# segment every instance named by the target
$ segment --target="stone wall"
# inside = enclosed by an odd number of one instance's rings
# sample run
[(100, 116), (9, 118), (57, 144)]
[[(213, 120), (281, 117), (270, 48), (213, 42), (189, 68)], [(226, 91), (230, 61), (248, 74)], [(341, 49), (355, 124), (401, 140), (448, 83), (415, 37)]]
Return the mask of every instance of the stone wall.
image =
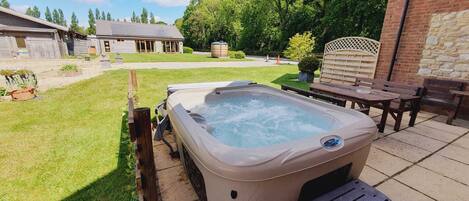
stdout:
[(464, 11), (433, 14), (431, 18), (429, 30), (426, 38), (425, 45), (422, 52), (422, 57), (420, 61), (418, 74), (424, 76), (469, 80), (469, 10)]

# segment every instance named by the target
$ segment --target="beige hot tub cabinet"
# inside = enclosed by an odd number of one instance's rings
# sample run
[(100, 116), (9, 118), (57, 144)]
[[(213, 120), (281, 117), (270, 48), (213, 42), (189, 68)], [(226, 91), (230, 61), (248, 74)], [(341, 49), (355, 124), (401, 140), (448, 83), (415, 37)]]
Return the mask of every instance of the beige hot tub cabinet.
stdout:
[[(206, 199), (210, 201), (238, 200), (261, 201), (288, 201), (307, 200), (341, 184), (351, 179), (358, 178), (365, 164), (369, 151), (370, 145), (377, 132), (376, 124), (367, 116), (356, 111), (339, 107), (326, 103), (291, 94), (274, 88), (256, 84), (240, 87), (212, 88), (180, 90), (170, 95), (167, 100), (167, 106), (168, 114), (177, 137), (178, 148), (184, 165), (199, 196), (202, 200)], [(247, 93), (265, 94), (283, 99), (302, 107), (308, 107), (332, 117), (332, 121), (336, 121), (340, 126), (326, 133), (278, 144), (253, 148), (242, 148), (229, 146), (222, 143), (201, 127), (188, 113), (192, 108), (203, 103), (208, 99), (215, 99), (225, 94), (240, 95)]]

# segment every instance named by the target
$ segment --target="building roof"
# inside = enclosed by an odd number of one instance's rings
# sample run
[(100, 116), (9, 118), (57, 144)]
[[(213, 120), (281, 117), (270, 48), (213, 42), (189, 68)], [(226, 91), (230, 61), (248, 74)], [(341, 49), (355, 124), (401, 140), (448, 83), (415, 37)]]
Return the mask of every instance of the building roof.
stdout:
[(58, 31), (56, 29), (38, 28), (25, 27), (15, 26), (9, 26), (0, 24), (0, 31), (10, 31), (27, 32), (34, 32), (49, 33), (53, 33)]
[(42, 24), (49, 27), (64, 31), (68, 31), (68, 28), (64, 26), (58, 25), (54, 23), (49, 22), (45, 20), (27, 15), (13, 10), (2, 7), (0, 7), (0, 12), (6, 13), (17, 17), (22, 18), (26, 20), (32, 21), (37, 23)]
[(109, 37), (135, 38), (156, 39), (170, 39), (183, 40), (184, 38), (177, 28), (172, 25), (150, 24), (132, 23), (126, 22), (106, 21), (98, 20), (96, 23), (96, 35), (98, 38)]

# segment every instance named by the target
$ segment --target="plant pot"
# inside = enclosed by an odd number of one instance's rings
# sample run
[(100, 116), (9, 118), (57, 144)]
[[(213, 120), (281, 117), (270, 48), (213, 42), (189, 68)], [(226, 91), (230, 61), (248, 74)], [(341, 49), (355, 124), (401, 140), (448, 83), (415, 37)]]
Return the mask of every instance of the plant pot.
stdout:
[(304, 72), (300, 71), (298, 78), (298, 80), (302, 82), (306, 82), (310, 83), (313, 82), (314, 78), (314, 73), (306, 72)]
[(12, 100), (17, 101), (23, 101), (32, 99), (36, 97), (35, 90), (34, 88), (24, 88), (26, 89), (21, 89), (12, 91), (11, 94)]

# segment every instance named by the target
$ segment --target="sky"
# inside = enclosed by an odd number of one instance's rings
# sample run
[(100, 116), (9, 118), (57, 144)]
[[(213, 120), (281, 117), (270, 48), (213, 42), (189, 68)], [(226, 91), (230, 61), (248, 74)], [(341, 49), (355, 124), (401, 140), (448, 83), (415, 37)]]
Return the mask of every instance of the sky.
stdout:
[(77, 15), (80, 25), (87, 27), (88, 25), (88, 11), (90, 8), (94, 11), (97, 7), (100, 11), (111, 12), (112, 18), (127, 19), (129, 22), (133, 10), (139, 16), (144, 6), (149, 12), (153, 12), (157, 19), (165, 22), (169, 24), (173, 24), (175, 20), (183, 15), (185, 9), (189, 2), (189, 0), (8, 0), (10, 4), (10, 8), (24, 13), (29, 6), (38, 6), (41, 12), (41, 18), (44, 18), (45, 9), (47, 5), (50, 10), (61, 8), (63, 11), (67, 19), (67, 24), (69, 25), (71, 16), (73, 11)]

